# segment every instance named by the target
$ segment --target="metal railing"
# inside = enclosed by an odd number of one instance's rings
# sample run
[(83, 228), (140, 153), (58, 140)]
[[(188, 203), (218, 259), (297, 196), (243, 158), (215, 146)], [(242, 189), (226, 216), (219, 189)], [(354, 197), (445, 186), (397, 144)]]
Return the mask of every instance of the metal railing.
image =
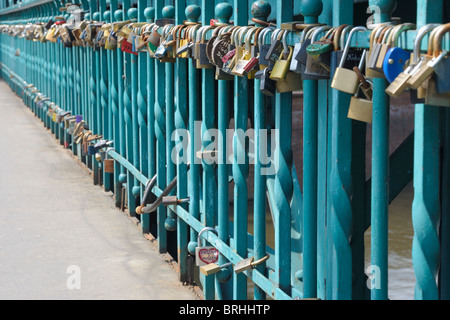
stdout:
[[(450, 111), (441, 107), (450, 104), (448, 96), (429, 87), (408, 88), (411, 94), (422, 94), (427, 100), (416, 100), (414, 131), (393, 154), (389, 153), (389, 90), (395, 81), (388, 80), (391, 69), (378, 69), (372, 64), (375, 50), (398, 49), (408, 53), (408, 58), (399, 62), (396, 55), (386, 62), (397, 67), (394, 79), (404, 74), (414, 48), (423, 53), (433, 54), (429, 33), (445, 23), (442, 0), (417, 0), (417, 20), (413, 25), (391, 18), (397, 2), (393, 0), (367, 1), (373, 18), (362, 28), (354, 29), (354, 2), (325, 0), (301, 1), (175, 1), (83, 0), (79, 5), (56, 1), (23, 1), (17, 6), (0, 0), (0, 64), (3, 78), (61, 143), (92, 170), (93, 182), (114, 193), (116, 205), (140, 223), (143, 233), (155, 235), (160, 253), (172, 252), (177, 262), (180, 282), (201, 285), (205, 299), (227, 299), (244, 300), (249, 298), (248, 281), (255, 285), (253, 299), (388, 299), (388, 205), (413, 180), (415, 193), (412, 218), (415, 233), (412, 252), (417, 299), (447, 299), (449, 295), (448, 265), (449, 191)], [(346, 43), (357, 60), (342, 59), (352, 67), (359, 66), (372, 85), (368, 112), (353, 104), (358, 98), (340, 87), (353, 77), (365, 89), (366, 82), (347, 66), (339, 65)], [(303, 99), (303, 168), (295, 168), (293, 152), (293, 95)], [(198, 248), (212, 245), (217, 267), (202, 273), (195, 266)], [(371, 177), (366, 180), (366, 148), (367, 122), (372, 123)], [(273, 219), (274, 248), (267, 245), (267, 211)], [(371, 254), (371, 274), (365, 267), (365, 253), (369, 249)], [(371, 228), (370, 249), (364, 245), (364, 235)], [(442, 48), (449, 46), (448, 36), (443, 36)], [(339, 79), (343, 68), (352, 74)], [(364, 50), (367, 66), (360, 62)], [(253, 228), (249, 232), (249, 217), (253, 219)], [(234, 73), (227, 68), (234, 60)], [(357, 113), (349, 117), (349, 108)], [(361, 121), (358, 116), (370, 117)]]

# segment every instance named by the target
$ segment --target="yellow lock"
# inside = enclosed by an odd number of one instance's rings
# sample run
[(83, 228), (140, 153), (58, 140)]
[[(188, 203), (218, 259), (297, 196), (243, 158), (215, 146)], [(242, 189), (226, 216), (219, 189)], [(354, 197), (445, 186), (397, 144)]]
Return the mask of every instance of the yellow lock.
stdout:
[(293, 53), (293, 48), (289, 46), (289, 54), (287, 59), (283, 59), (284, 51), (280, 56), (280, 57), (276, 62), (273, 68), (272, 72), (270, 76), (270, 79), (277, 81), (284, 80), (289, 70), (292, 59)]

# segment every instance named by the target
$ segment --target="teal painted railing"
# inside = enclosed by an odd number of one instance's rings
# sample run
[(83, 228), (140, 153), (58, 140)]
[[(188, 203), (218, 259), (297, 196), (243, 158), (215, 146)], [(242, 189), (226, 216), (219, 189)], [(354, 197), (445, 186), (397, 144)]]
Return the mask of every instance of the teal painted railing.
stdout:
[[(393, 154), (389, 154), (390, 83), (384, 74), (373, 74), (373, 68), (363, 68), (373, 84), (372, 108), (369, 112), (372, 131), (371, 150), (366, 150), (367, 123), (348, 117), (352, 95), (332, 85), (347, 39), (352, 49), (367, 49), (368, 65), (378, 44), (393, 39), (392, 45), (412, 52), (418, 39), (417, 49), (424, 54), (431, 48), (430, 32), (445, 34), (444, 0), (417, 0), (417, 20), (401, 30), (392, 27), (399, 22), (393, 16), (397, 0), (366, 0), (371, 18), (363, 28), (354, 29), (356, 5), (352, 0), (254, 1), (116, 0), (82, 1), (79, 7), (63, 1), (24, 1), (17, 5), (0, 0), (0, 64), (2, 77), (59, 141), (92, 171), (93, 183), (114, 194), (115, 204), (140, 224), (142, 232), (157, 239), (159, 253), (170, 252), (177, 262), (180, 282), (201, 286), (205, 299), (329, 299), (388, 299), (388, 205), (413, 180), (415, 197), (411, 205), (414, 234), (412, 254), (416, 283), (415, 299), (449, 299), (449, 235), (449, 113), (450, 97), (444, 93), (442, 103), (431, 102), (437, 97), (428, 83), (426, 100), (415, 104), (414, 131)], [(274, 75), (282, 63), (268, 63), (263, 50), (271, 46), (276, 57), (287, 56), (278, 51), (277, 42), (285, 53), (309, 46), (302, 44), (325, 36), (330, 29), (330, 43), (322, 43), (320, 57), (309, 56), (307, 70), (288, 72), (289, 81), (276, 80), (271, 90), (267, 71)], [(298, 140), (293, 122), (293, 97), (302, 97), (303, 110), (303, 168), (294, 167), (293, 139)], [(211, 275), (195, 266), (196, 248), (207, 244), (218, 249), (218, 269)], [(248, 54), (259, 58), (256, 69), (227, 73), (223, 56), (234, 48), (238, 57)], [(324, 78), (311, 77), (311, 64), (319, 59), (322, 72), (328, 68), (331, 75)], [(235, 272), (249, 256), (260, 262), (242, 272)], [(366, 178), (366, 155), (371, 152), (371, 174)], [(203, 41), (186, 53), (177, 51), (190, 43)], [(363, 235), (371, 227), (370, 249), (365, 244)], [(274, 229), (274, 247), (268, 245), (267, 232)], [(365, 252), (370, 250), (371, 268), (365, 267)], [(442, 48), (449, 48), (449, 36), (443, 36)], [(262, 87), (273, 93), (264, 95)]]

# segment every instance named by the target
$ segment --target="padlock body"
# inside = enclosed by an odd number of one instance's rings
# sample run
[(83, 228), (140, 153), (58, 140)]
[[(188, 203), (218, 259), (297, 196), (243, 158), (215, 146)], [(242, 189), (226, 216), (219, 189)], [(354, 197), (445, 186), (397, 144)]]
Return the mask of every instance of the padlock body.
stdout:
[(353, 94), (357, 93), (359, 83), (359, 79), (356, 73), (352, 70), (347, 69), (338, 67), (335, 72), (331, 87), (337, 90), (348, 93)]
[(373, 104), (372, 101), (355, 97), (353, 96), (351, 99), (348, 116), (348, 118), (359, 121), (368, 123), (372, 123), (373, 108)]

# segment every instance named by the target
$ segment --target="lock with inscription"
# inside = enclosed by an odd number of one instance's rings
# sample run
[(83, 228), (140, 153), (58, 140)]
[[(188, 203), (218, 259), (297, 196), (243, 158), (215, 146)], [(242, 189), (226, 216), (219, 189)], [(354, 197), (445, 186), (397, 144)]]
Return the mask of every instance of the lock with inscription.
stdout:
[[(333, 88), (340, 91), (352, 94), (355, 94), (358, 89), (359, 83), (359, 79), (357, 74), (352, 70), (344, 68), (344, 63), (350, 48), (352, 38), (356, 32), (368, 30), (364, 27), (357, 27), (353, 28), (349, 35), (340, 63), (339, 67), (336, 69), (331, 86)], [(361, 63), (364, 63), (365, 56), (361, 59)], [(361, 71), (362, 66), (358, 67)]]
[(196, 265), (200, 267), (204, 266), (218, 262), (219, 256), (219, 252), (215, 247), (211, 246), (200, 246), (201, 235), (205, 232), (209, 231), (213, 232), (217, 235), (218, 234), (216, 229), (209, 227), (205, 227), (207, 228), (204, 228), (199, 232), (197, 241), (198, 245), (200, 245), (195, 248), (195, 257)]

